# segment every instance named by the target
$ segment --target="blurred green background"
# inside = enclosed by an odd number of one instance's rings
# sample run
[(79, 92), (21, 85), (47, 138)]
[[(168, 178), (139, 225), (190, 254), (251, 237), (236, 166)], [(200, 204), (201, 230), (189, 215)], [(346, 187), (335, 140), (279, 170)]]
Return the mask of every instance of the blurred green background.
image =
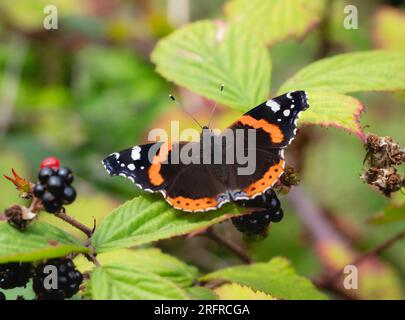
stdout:
[[(55, 0), (51, 2), (58, 8), (59, 30), (45, 30), (42, 25), (44, 16), (43, 9), (49, 2), (44, 0), (0, 1), (0, 174), (9, 174), (13, 167), (23, 176), (34, 179), (40, 162), (44, 157), (55, 156), (75, 171), (78, 201), (69, 208), (69, 213), (91, 226), (93, 217), (100, 219), (122, 201), (132, 198), (140, 192), (129, 180), (108, 177), (100, 162), (108, 154), (146, 141), (148, 130), (155, 127), (168, 127), (170, 119), (180, 119), (184, 126), (195, 126), (167, 96), (175, 92), (203, 123), (210, 112), (210, 103), (183, 89), (174, 87), (155, 72), (149, 56), (156, 42), (182, 24), (205, 18), (213, 19), (221, 17), (225, 1), (219, 0), (158, 1), (102, 0)], [(329, 217), (356, 250), (364, 250), (377, 244), (405, 227), (405, 223), (370, 225), (367, 219), (382, 211), (390, 201), (372, 190), (360, 181), (365, 153), (362, 143), (353, 135), (331, 128), (306, 127), (302, 129), (300, 136), (288, 152), (290, 163), (300, 168), (301, 185), (319, 206), (329, 213)], [(329, 7), (327, 23), (315, 29), (302, 41), (287, 40), (270, 48), (273, 64), (273, 90), (302, 67), (322, 57), (340, 53), (381, 48), (404, 51), (405, 1), (349, 1), (359, 8), (359, 30), (345, 30), (342, 26), (344, 1), (336, 1)], [(311, 277), (320, 273), (320, 262), (311, 246), (311, 239), (285, 197), (281, 197), (285, 212), (285, 220), (272, 228), (267, 239), (261, 242), (248, 245), (250, 253), (259, 261), (265, 261), (274, 256), (281, 255), (288, 257), (300, 273)], [(367, 131), (383, 136), (389, 135), (405, 146), (404, 115), (405, 94), (372, 93), (356, 95), (367, 108), (360, 121)], [(159, 246), (207, 271), (239, 262), (203, 237), (184, 240), (178, 239), (163, 241)], [(384, 256), (402, 281), (405, 277), (405, 242), (401, 242), (386, 252)], [(20, 202), (14, 189), (5, 179), (0, 179), (0, 207), (4, 208), (15, 202)], [(217, 125), (224, 126), (237, 117), (238, 113), (222, 107), (215, 120)], [(225, 236), (241, 241), (240, 236), (227, 222), (218, 227)], [(296, 149), (304, 143), (305, 149), (302, 160), (294, 157)], [(392, 201), (405, 201), (405, 196), (398, 194)], [(43, 219), (53, 220), (49, 215)]]

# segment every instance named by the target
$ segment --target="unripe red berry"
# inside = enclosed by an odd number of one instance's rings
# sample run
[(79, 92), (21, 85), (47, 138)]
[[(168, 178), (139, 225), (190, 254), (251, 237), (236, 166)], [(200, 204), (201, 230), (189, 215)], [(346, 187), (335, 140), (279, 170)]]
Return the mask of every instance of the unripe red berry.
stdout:
[(55, 170), (58, 170), (60, 166), (60, 162), (58, 158), (54, 157), (48, 157), (42, 161), (40, 165), (40, 169), (47, 167), (51, 168)]

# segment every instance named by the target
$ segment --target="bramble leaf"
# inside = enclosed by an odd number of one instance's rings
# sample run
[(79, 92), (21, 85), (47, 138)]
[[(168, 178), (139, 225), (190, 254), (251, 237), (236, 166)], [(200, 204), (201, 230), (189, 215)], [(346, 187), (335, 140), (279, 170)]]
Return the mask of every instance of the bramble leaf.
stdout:
[(189, 299), (190, 297), (186, 290), (181, 288), (171, 281), (146, 270), (129, 265), (112, 263), (98, 267), (91, 273), (90, 282), (90, 290), (92, 299), (97, 300), (140, 300)]
[(69, 234), (49, 224), (36, 222), (30, 225), (22, 232), (12, 227), (5, 222), (0, 222), (0, 263), (16, 261), (32, 261), (65, 256), (71, 253), (76, 252), (86, 253), (90, 251), (87, 247), (83, 246), (80, 242)]
[[(183, 287), (191, 286), (198, 274), (198, 270), (194, 267), (187, 264), (170, 255), (166, 254), (155, 248), (151, 248), (147, 249), (138, 249), (134, 250), (126, 249), (106, 252), (98, 255), (97, 258), (101, 265), (115, 263), (119, 264), (121, 263), (142, 269), (168, 279)], [(93, 269), (94, 265), (82, 256), (77, 257), (74, 262), (81, 272), (89, 271)]]
[(205, 287), (201, 287), (197, 286), (195, 287), (191, 287), (187, 289), (187, 290), (190, 295), (192, 300), (218, 300), (218, 296), (216, 295), (214, 291)]
[(169, 204), (162, 200), (158, 200), (154, 197), (140, 196), (123, 204), (107, 216), (96, 230), (92, 238), (92, 243), (95, 247), (98, 253), (116, 249), (131, 247), (189, 233), (201, 231), (210, 226), (227, 219), (232, 215), (237, 213), (237, 209), (230, 204), (218, 210), (191, 214), (173, 209)]
[[(201, 95), (225, 105), (241, 110), (245, 110), (251, 108), (265, 100), (268, 96), (270, 87), (271, 65), (270, 57), (267, 50), (254, 35), (247, 30), (238, 26), (229, 27), (222, 22), (200, 21), (186, 26), (177, 30), (159, 42), (152, 53), (152, 60), (156, 65), (158, 72), (167, 79), (187, 88)], [(221, 93), (219, 89), (222, 83), (226, 89)]]
[(276, 257), (266, 263), (257, 263), (249, 265), (231, 267), (216, 271), (200, 278), (201, 281), (222, 280), (229, 281), (252, 288), (254, 290), (258, 290), (270, 295), (278, 299), (326, 299), (325, 295), (317, 290), (310, 281), (296, 274), (289, 261), (284, 258)]
[(405, 89), (405, 53), (401, 53), (375, 50), (377, 51), (369, 51), (341, 54), (333, 57), (320, 60), (311, 64), (304, 68), (282, 85), (280, 92), (285, 92), (293, 90), (306, 90), (312, 92), (335, 93), (344, 93), (364, 91), (388, 91), (401, 90)]
[(352, 97), (345, 95), (332, 93), (308, 92), (309, 103), (310, 107), (306, 111), (301, 114), (299, 123), (304, 124), (327, 126), (332, 126), (344, 129), (357, 135), (363, 140), (365, 139), (365, 135), (359, 121), (360, 116), (364, 108), (360, 101)]
[(285, 0), (281, 1), (277, 0), (234, 0), (226, 3), (225, 12), (229, 22), (236, 23), (246, 29), (252, 34), (258, 35), (267, 45), (271, 45), (279, 41), (289, 37), (301, 38), (321, 20), (323, 6), (325, 1), (321, 0)]
[(221, 300), (274, 300), (273, 297), (260, 291), (255, 291), (248, 287), (244, 286), (234, 283), (229, 283), (222, 285), (214, 290), (215, 292)]

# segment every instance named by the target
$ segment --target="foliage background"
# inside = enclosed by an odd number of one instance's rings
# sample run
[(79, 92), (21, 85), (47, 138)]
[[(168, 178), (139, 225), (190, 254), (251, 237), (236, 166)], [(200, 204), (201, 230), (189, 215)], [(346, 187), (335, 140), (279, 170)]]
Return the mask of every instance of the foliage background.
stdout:
[[(1, 1), (0, 8), (0, 116), (0, 174), (8, 174), (11, 166), (24, 176), (34, 178), (40, 160), (53, 154), (75, 170), (79, 197), (76, 203), (69, 207), (69, 213), (90, 226), (94, 217), (99, 221), (120, 203), (140, 193), (129, 181), (108, 176), (99, 162), (108, 154), (145, 141), (148, 130), (155, 127), (168, 128), (171, 119), (179, 119), (184, 127), (193, 127), (193, 123), (167, 97), (174, 92), (182, 98), (182, 103), (204, 123), (209, 115), (211, 102), (185, 89), (168, 82), (155, 71), (150, 55), (157, 42), (186, 21), (222, 18), (225, 1), (213, 0), (200, 1), (190, 0), (190, 13), (185, 21), (181, 7), (170, 14), (167, 1), (126, 1), (122, 0), (54, 1), (59, 10), (59, 31), (45, 31), (42, 27), (44, 1), (20, 1)], [(301, 187), (324, 213), (324, 217), (354, 251), (365, 251), (405, 228), (405, 222), (382, 224), (369, 224), (370, 218), (383, 212), (387, 205), (404, 203), (405, 197), (398, 193), (391, 201), (376, 193), (360, 181), (365, 153), (362, 143), (355, 135), (333, 128), (312, 127), (303, 127), (297, 140), (288, 152), (289, 162), (300, 170)], [(350, 1), (359, 9), (359, 30), (345, 30), (342, 26), (344, 2), (337, 0), (328, 6), (327, 17), (301, 40), (289, 39), (272, 45), (272, 93), (299, 70), (319, 58), (340, 53), (376, 49), (386, 49), (404, 52), (403, 31), (405, 11), (401, 1)], [(328, 261), (337, 266), (345, 262), (346, 254), (315, 241), (311, 232), (287, 197), (281, 197), (285, 213), (284, 221), (272, 228), (268, 237), (262, 242), (246, 244), (228, 221), (217, 226), (222, 235), (245, 247), (257, 262), (266, 262), (277, 255), (289, 258), (299, 274), (313, 279), (321, 273)], [(367, 132), (391, 136), (401, 144), (405, 145), (404, 116), (405, 93), (378, 93), (353, 93), (367, 108), (360, 120)], [(237, 258), (205, 237), (197, 236), (186, 240), (178, 238), (157, 242), (161, 249), (197, 267), (203, 273), (238, 264)], [(400, 242), (384, 253), (374, 265), (384, 277), (373, 276), (366, 279), (368, 289), (360, 298), (402, 298), (404, 293), (405, 263), (405, 242)], [(5, 179), (0, 179), (0, 207), (4, 208), (12, 203), (21, 201)], [(216, 126), (224, 127), (240, 115), (240, 111), (222, 106), (215, 119)], [(43, 219), (82, 236), (49, 215), (43, 215)], [(232, 90), (232, 81), (226, 88)]]

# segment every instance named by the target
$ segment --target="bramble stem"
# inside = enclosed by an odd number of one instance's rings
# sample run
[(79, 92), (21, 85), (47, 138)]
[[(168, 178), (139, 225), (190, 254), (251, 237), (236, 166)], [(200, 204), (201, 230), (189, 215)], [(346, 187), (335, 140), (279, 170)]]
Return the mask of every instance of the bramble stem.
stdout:
[[(384, 252), (392, 246), (397, 242), (405, 238), (405, 230), (395, 235), (376, 247), (365, 253), (361, 255), (349, 264), (357, 266), (367, 259), (373, 256), (377, 256)], [(343, 273), (343, 268), (338, 271), (332, 275), (327, 277), (322, 281), (320, 283), (321, 286), (329, 287), (333, 287)]]
[(56, 213), (55, 216), (63, 220), (84, 233), (85, 233), (88, 238), (89, 238), (92, 236), (93, 232), (92, 230), (83, 224), (76, 220), (70, 216), (69, 216), (64, 212), (58, 212), (60, 213)]
[(380, 255), (380, 254), (388, 249), (392, 246), (397, 242), (405, 238), (405, 230), (395, 235), (376, 247), (356, 258), (351, 264), (353, 265), (357, 265), (364, 261), (366, 259), (372, 256)]
[(230, 242), (226, 239), (217, 234), (212, 228), (211, 228), (207, 230), (207, 234), (209, 238), (210, 238), (218, 244), (223, 247), (225, 247), (236, 255), (243, 261), (248, 264), (252, 263), (252, 259), (246, 254), (242, 248), (235, 244)]

